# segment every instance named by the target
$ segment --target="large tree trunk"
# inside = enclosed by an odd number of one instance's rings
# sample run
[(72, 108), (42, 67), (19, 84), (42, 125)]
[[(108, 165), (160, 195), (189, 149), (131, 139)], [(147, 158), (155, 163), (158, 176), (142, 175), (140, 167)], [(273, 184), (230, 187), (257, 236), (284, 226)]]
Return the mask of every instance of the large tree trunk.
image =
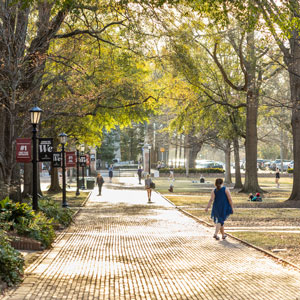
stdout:
[(247, 99), (246, 133), (245, 151), (246, 153), (246, 164), (245, 181), (244, 186), (241, 192), (250, 193), (263, 192), (263, 190), (259, 187), (257, 173), (257, 118), (258, 110), (259, 94), (259, 90), (258, 83), (259, 79), (256, 79), (256, 64), (255, 49), (254, 32), (247, 33), (247, 44), (248, 48), (247, 50), (249, 59), (246, 65), (248, 76)]
[(51, 165), (51, 183), (50, 187), (48, 191), (51, 192), (55, 193), (57, 192), (61, 192), (62, 190), (59, 183), (58, 168), (53, 168)]
[(202, 147), (202, 143), (201, 145), (197, 144), (192, 144), (189, 152), (190, 152), (189, 155), (189, 168), (195, 168), (196, 166), (196, 160), (197, 156), (200, 151)]
[[(32, 163), (25, 163), (24, 166), (24, 186), (22, 194), (22, 197), (25, 197), (32, 196), (33, 192), (32, 180), (33, 180), (33, 173)], [(42, 193), (40, 180), (39, 163), (38, 164), (37, 185), (37, 190), (38, 194), (42, 196)]]
[(293, 39), (290, 40), (290, 44), (291, 54), (290, 59), (286, 58), (286, 63), (288, 63), (290, 81), (291, 101), (293, 105), (292, 114), (292, 122), (293, 144), (294, 169), (293, 178), (293, 185), (292, 192), (288, 200), (300, 201), (300, 101), (299, 103), (300, 95), (300, 59), (299, 61), (300, 53), (300, 43), (299, 32), (295, 31), (293, 34)]
[(190, 156), (190, 152), (188, 146), (189, 148), (189, 136), (187, 133), (184, 138), (184, 146), (185, 152), (184, 150), (185, 156), (185, 165), (186, 173), (186, 177), (189, 177), (189, 166)]
[(234, 189), (242, 189), (243, 187), (241, 178), (240, 165), (239, 147), (239, 142), (237, 137), (236, 137), (233, 142), (234, 144), (234, 150), (235, 168), (235, 184)]
[(226, 142), (226, 147), (224, 151), (225, 155), (225, 179), (224, 183), (226, 184), (230, 184), (232, 183), (231, 172), (231, 168), (230, 164), (231, 158), (230, 159), (231, 153), (231, 144), (230, 142)]

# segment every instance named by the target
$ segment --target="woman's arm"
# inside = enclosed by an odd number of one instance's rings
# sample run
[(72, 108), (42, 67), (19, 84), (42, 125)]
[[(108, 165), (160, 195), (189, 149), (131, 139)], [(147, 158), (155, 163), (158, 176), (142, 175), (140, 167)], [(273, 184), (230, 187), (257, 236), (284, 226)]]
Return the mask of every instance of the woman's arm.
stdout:
[(208, 203), (206, 208), (205, 209), (206, 213), (208, 210), (211, 206), (211, 205), (213, 202), (215, 198), (215, 194), (213, 189), (211, 193), (211, 197)]
[(226, 194), (230, 205), (232, 209), (232, 213), (233, 211), (233, 203), (232, 199), (231, 194), (228, 188), (226, 188), (225, 191)]

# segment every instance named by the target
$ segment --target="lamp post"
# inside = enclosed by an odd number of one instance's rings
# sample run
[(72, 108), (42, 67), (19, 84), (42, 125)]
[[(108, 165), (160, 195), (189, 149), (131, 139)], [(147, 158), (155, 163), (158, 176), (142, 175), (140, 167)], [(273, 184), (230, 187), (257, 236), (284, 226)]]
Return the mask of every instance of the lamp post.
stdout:
[[(82, 184), (81, 189), (85, 190), (83, 189), (85, 189), (84, 174), (84, 163), (82, 163)], [(84, 145), (82, 145), (80, 146), (81, 150), (81, 154), (83, 155), (84, 153), (84, 149), (85, 149)]]
[(67, 141), (67, 134), (63, 133), (61, 133), (60, 135), (59, 133), (60, 142), (62, 146), (62, 153), (61, 151), (62, 157), (62, 193), (63, 197), (62, 202), (62, 207), (68, 207), (68, 205), (66, 199), (66, 173), (65, 156), (65, 151), (64, 147)]
[(149, 155), (149, 175), (151, 175), (151, 145), (148, 145)]
[(76, 192), (76, 196), (79, 196), (80, 195), (79, 188), (79, 168), (80, 164), (79, 159), (80, 161), (79, 145), (77, 144), (76, 144), (76, 152), (77, 160), (76, 169), (77, 185)]
[(35, 211), (39, 210), (38, 209), (38, 205), (37, 186), (38, 185), (37, 178), (37, 135), (37, 124), (39, 123), (42, 110), (38, 107), (36, 106), (30, 110), (31, 119), (31, 123), (33, 127), (32, 132), (33, 153), (33, 157), (32, 161), (33, 167), (32, 188), (32, 206)]

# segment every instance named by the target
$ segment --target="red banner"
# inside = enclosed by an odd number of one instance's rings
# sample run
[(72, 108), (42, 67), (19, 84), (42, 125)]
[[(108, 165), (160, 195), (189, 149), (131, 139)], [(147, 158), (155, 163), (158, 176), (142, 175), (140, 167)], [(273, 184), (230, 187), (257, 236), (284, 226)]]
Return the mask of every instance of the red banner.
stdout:
[(66, 152), (66, 167), (75, 167), (76, 165), (76, 153), (74, 152)]
[(90, 164), (90, 157), (87, 153), (86, 155), (86, 166), (89, 166)]
[(26, 163), (31, 162), (31, 139), (29, 138), (19, 138), (17, 139), (16, 140), (16, 161), (18, 162), (22, 162)]

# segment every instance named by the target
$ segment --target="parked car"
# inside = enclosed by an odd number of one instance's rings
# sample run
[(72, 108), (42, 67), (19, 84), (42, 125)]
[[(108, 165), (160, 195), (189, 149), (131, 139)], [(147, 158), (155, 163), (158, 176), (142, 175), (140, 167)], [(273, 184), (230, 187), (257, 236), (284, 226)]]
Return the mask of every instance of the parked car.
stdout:
[(202, 168), (219, 168), (223, 169), (223, 165), (224, 167), (223, 163), (219, 162), (211, 161), (205, 161), (207, 162), (202, 162), (198, 165), (197, 166), (197, 167)]
[(288, 167), (288, 166), (291, 162), (291, 160), (289, 160), (283, 159), (283, 169), (281, 170), (281, 159), (277, 159), (270, 165), (270, 169), (274, 171), (275, 171), (277, 167), (280, 171), (286, 171), (287, 171)]

